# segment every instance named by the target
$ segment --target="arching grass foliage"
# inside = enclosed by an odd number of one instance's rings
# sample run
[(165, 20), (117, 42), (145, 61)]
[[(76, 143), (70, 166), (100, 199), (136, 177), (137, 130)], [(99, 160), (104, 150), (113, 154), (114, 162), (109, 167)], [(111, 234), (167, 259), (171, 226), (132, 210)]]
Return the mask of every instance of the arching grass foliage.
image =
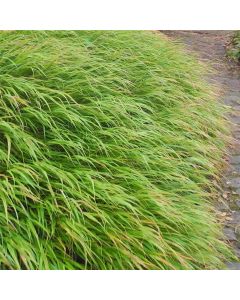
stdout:
[(221, 239), (221, 231), (218, 225), (210, 202), (215, 190), (212, 182), (218, 178), (227, 127), (223, 117), (224, 110), (202, 78), (204, 74), (204, 68), (161, 34), (150, 32), (126, 31), (1, 31), (0, 36), (0, 246), (0, 269), (187, 269), (220, 268), (229, 251)]

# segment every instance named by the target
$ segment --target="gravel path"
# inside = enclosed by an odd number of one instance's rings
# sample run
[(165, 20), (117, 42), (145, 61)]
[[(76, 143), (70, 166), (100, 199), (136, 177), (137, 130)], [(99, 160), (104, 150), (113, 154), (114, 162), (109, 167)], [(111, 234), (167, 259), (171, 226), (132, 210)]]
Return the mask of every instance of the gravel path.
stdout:
[[(198, 56), (201, 60), (210, 62), (217, 71), (209, 80), (213, 81), (222, 87), (222, 96), (224, 103), (231, 107), (231, 112), (229, 117), (233, 124), (233, 134), (234, 140), (232, 144), (229, 148), (229, 166), (224, 175), (221, 197), (218, 202), (217, 208), (220, 218), (224, 223), (224, 231), (226, 240), (231, 244), (238, 258), (240, 258), (240, 66), (227, 60), (225, 56), (225, 45), (229, 44), (230, 36), (234, 33), (231, 31), (161, 31), (172, 39), (179, 40), (184, 43), (189, 51), (196, 52)], [(230, 269), (240, 270), (240, 262), (230, 262), (226, 265)]]

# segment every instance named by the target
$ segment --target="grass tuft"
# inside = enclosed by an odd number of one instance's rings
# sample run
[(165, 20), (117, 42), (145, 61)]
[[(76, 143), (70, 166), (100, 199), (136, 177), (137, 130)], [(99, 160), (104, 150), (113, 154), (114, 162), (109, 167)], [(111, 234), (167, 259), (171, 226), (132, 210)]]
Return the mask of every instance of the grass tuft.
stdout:
[(240, 31), (235, 31), (234, 34), (231, 39), (230, 45), (228, 45), (227, 52), (227, 56), (231, 59), (239, 63), (240, 63)]
[(151, 32), (122, 31), (1, 31), (0, 36), (0, 246), (0, 269), (187, 269), (222, 268), (224, 260), (232, 254), (221, 240), (222, 236), (211, 202), (215, 194), (213, 181), (217, 181), (228, 130), (223, 116), (224, 110), (203, 78), (205, 71), (193, 58), (183, 53), (180, 47), (170, 42), (162, 35)]

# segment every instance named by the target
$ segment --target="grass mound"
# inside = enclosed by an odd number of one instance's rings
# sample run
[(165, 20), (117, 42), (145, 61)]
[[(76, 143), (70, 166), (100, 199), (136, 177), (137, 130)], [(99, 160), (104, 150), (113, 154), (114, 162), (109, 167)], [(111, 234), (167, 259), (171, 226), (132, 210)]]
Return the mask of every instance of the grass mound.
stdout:
[(60, 32), (23, 32), (9, 31), (0, 34), (0, 185), (0, 269), (183, 269), (220, 268), (229, 251), (221, 239), (221, 231), (217, 224), (210, 200), (214, 193), (212, 179), (216, 180), (224, 146), (226, 125), (222, 117), (223, 109), (202, 79), (204, 69), (163, 36), (150, 32), (104, 32), (98, 31)]

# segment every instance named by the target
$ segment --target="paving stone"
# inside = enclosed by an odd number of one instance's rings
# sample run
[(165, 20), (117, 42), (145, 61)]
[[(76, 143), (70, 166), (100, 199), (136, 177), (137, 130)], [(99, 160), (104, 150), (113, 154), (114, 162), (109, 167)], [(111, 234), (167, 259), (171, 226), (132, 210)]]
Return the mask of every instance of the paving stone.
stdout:
[(230, 219), (228, 223), (231, 224), (235, 225), (239, 224), (240, 226), (240, 211), (233, 211), (231, 214), (231, 221)]
[(239, 239), (240, 241), (240, 226), (238, 223), (237, 226), (236, 225), (234, 231), (238, 241)]
[(235, 155), (231, 157), (230, 158), (230, 163), (233, 164), (239, 164), (240, 166), (240, 155)]
[(234, 262), (230, 262), (226, 264), (227, 268), (230, 270), (240, 270), (240, 263)]
[(237, 178), (232, 178), (226, 182), (228, 186), (234, 189), (240, 189), (240, 177), (235, 177)]
[(225, 103), (229, 105), (233, 105), (235, 104), (240, 105), (240, 101), (239, 96), (235, 95), (229, 95), (225, 97), (223, 98), (225, 99), (223, 99)]
[(233, 241), (237, 241), (237, 237), (235, 233), (234, 228), (226, 227), (224, 228), (224, 232), (226, 239), (226, 240)]
[(234, 251), (236, 256), (239, 258), (240, 258), (240, 248), (236, 247), (234, 247)]

